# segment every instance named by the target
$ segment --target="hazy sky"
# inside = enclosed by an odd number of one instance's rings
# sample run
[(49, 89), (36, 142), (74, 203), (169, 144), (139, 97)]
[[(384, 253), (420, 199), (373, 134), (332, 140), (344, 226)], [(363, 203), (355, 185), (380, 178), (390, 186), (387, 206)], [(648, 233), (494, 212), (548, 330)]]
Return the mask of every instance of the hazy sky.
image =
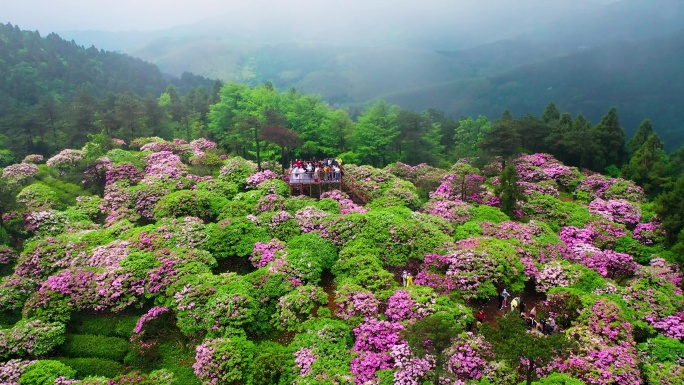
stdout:
[[(375, 0), (0, 0), (0, 21), (4, 23), (10, 22), (26, 30), (38, 30), (43, 34), (56, 31), (81, 30), (123, 31), (130, 30), (155, 30), (174, 26), (191, 24), (204, 19), (223, 14), (242, 10), (246, 12), (265, 12), (286, 6), (289, 12), (295, 11), (310, 15), (315, 19), (316, 14), (322, 12), (359, 12), (388, 9), (409, 13), (432, 7), (453, 7), (454, 12), (462, 14), (488, 10), (497, 7), (521, 6), (565, 2), (569, 4), (570, 0)], [(609, 3), (617, 0), (574, 0), (575, 3)]]

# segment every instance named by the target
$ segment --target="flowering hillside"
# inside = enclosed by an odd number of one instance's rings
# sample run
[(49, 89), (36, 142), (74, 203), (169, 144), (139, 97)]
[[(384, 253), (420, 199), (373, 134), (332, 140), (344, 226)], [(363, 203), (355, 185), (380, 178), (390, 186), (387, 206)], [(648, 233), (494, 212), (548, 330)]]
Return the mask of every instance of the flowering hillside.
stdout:
[[(498, 163), (479, 169), (462, 161), (447, 170), (396, 163), (383, 169), (345, 164), (345, 170), (370, 200), (364, 207), (355, 203), (346, 192), (333, 190), (316, 199), (289, 195), (290, 190), (274, 170), (258, 171), (255, 162), (222, 154), (213, 142), (140, 138), (131, 143), (92, 144), (63, 151), (48, 160), (35, 155), (3, 169), (0, 238), (0, 384), (282, 384), (454, 384), (597, 384), (684, 384), (684, 299), (681, 274), (672, 252), (663, 247), (665, 234), (641, 188), (632, 182), (581, 171), (544, 154), (522, 155), (513, 161), (518, 180), (512, 187), (522, 193), (507, 216), (506, 179)], [(537, 352), (532, 345), (512, 359), (491, 329), (504, 333), (509, 322), (524, 327), (518, 312), (536, 310), (536, 320), (555, 320), (554, 330), (523, 329), (517, 343), (561, 341), (551, 351)], [(497, 305), (497, 296), (504, 288), (524, 304), (515, 310)], [(429, 325), (425, 339), (414, 341), (422, 325)], [(478, 309), (486, 312), (483, 325), (475, 321)], [(437, 333), (448, 323), (448, 336)]]

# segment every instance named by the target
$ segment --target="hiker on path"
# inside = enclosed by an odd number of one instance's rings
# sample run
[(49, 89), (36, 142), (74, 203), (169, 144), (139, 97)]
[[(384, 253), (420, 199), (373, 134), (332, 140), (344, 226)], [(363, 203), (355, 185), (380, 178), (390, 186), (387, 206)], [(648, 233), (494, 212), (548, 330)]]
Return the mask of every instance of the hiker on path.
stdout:
[(511, 302), (511, 312), (518, 308), (520, 300), (519, 297), (515, 297)]
[(484, 309), (480, 309), (477, 314), (477, 317), (478, 325), (484, 322), (485, 318), (485, 314)]
[(501, 310), (508, 305), (508, 297), (510, 297), (510, 295), (506, 290), (504, 287), (500, 295), (500, 302), (501, 304), (499, 310)]
[(407, 288), (413, 285), (413, 275), (409, 272), (406, 279), (406, 286)]
[(549, 317), (548, 321), (546, 325), (546, 333), (544, 334), (549, 334), (549, 335), (553, 333), (555, 329), (556, 325), (555, 321), (553, 317)]
[(525, 311), (525, 304), (522, 299), (523, 298), (519, 298), (518, 305), (518, 307), (522, 315)]
[(403, 270), (401, 276), (402, 283), (402, 287), (406, 287), (407, 283), (407, 278), (408, 274), (406, 270)]

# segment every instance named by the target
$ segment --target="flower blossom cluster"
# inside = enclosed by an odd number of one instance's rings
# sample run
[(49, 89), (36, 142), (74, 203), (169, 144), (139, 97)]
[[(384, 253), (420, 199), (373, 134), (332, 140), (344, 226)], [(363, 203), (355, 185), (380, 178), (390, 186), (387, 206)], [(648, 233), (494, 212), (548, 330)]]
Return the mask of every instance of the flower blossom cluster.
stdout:
[(258, 268), (266, 266), (269, 263), (274, 259), (278, 251), (282, 250), (286, 248), (285, 244), (276, 239), (273, 239), (267, 243), (256, 242), (253, 249), (252, 254), (249, 258), (253, 265)]
[(569, 182), (573, 173), (570, 167), (564, 165), (549, 154), (537, 153), (539, 154), (524, 154), (520, 156), (514, 161), (516, 166), (518, 176), (520, 181), (525, 182), (539, 182), (552, 180), (564, 184)]
[(641, 220), (641, 211), (640, 207), (625, 200), (610, 200), (606, 201), (602, 199), (598, 198), (590, 203), (588, 207), (591, 214), (600, 215), (610, 221), (634, 226)]
[(12, 359), (7, 361), (0, 364), (0, 384), (7, 385), (19, 385), (19, 379), (21, 375), (25, 371), (27, 367), (34, 363), (35, 361), (15, 359)]
[(26, 180), (34, 176), (38, 172), (38, 168), (35, 164), (29, 163), (20, 163), (5, 167), (2, 171), (2, 177), (12, 182), (17, 183), (21, 183)]
[(633, 232), (633, 238), (639, 242), (644, 245), (651, 245), (655, 243), (658, 238), (662, 237), (664, 233), (659, 224), (652, 222), (642, 223), (637, 224)]
[(307, 347), (303, 347), (294, 352), (295, 358), (295, 364), (300, 368), (299, 375), (304, 376), (308, 375), (311, 371), (311, 365), (317, 360), (317, 356), (313, 354), (313, 350)]
[(149, 155), (145, 157), (146, 163), (145, 174), (146, 172), (146, 179), (150, 177), (159, 179), (162, 178), (175, 179), (179, 178), (187, 173), (187, 166), (181, 162), (180, 157), (169, 151), (161, 151)]
[(246, 179), (247, 186), (253, 188), (257, 188), (264, 182), (270, 180), (277, 179), (278, 175), (274, 172), (270, 170), (265, 170), (254, 173)]
[(674, 314), (652, 322), (653, 326), (664, 335), (668, 337), (680, 340), (684, 340), (684, 312), (680, 312), (675, 314)]
[(322, 193), (320, 198), (324, 199), (328, 198), (337, 201), (340, 205), (340, 214), (359, 213), (364, 213), (368, 211), (365, 208), (356, 204), (351, 200), (347, 194), (338, 190), (334, 190)]
[[(140, 318), (137, 322), (135, 327), (132, 333), (139, 334), (143, 332), (143, 328), (147, 322), (157, 318), (162, 314), (168, 313), (170, 309), (167, 307), (155, 306), (142, 316)], [(130, 337), (133, 338), (135, 337)]]
[(70, 149), (65, 149), (61, 151), (61, 152), (47, 160), (47, 165), (51, 167), (60, 167), (58, 168), (66, 167), (70, 167), (75, 166), (78, 162), (82, 160), (84, 155), (83, 151)]
[(556, 287), (568, 287), (575, 283), (578, 277), (577, 274), (572, 274), (567, 271), (559, 261), (555, 261), (545, 265), (539, 273), (537, 277), (536, 290), (539, 292), (546, 292), (550, 289)]
[(44, 159), (43, 155), (31, 154), (26, 156), (25, 157), (22, 162), (23, 163), (31, 163), (36, 164), (41, 163)]

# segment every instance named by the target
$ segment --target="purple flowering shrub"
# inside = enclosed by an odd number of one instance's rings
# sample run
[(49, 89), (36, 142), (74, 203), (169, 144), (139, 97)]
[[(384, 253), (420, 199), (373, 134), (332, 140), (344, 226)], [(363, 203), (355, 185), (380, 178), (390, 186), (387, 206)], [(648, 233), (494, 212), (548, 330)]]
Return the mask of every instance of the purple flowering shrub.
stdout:
[(245, 383), (248, 377), (255, 347), (254, 344), (243, 336), (231, 336), (226, 338), (208, 339), (196, 347), (195, 363), (193, 365), (194, 372), (203, 385), (221, 385)]
[(26, 155), (22, 161), (22, 163), (31, 163), (36, 164), (41, 163), (44, 159), (43, 155), (31, 154), (30, 155)]
[(661, 241), (664, 235), (664, 230), (660, 226), (660, 224), (652, 222), (642, 223), (637, 224), (633, 231), (632, 237), (636, 240), (643, 245), (652, 245)]
[(372, 317), (378, 314), (379, 301), (375, 295), (359, 286), (351, 283), (344, 283), (335, 293), (335, 302), (337, 306), (337, 310), (336, 314), (340, 319), (348, 320), (357, 317)]
[(538, 292), (546, 292), (550, 289), (556, 287), (568, 287), (577, 282), (580, 274), (577, 270), (572, 268), (572, 265), (564, 261), (554, 261), (544, 265), (540, 270), (536, 278), (536, 283), (535, 287)]
[(359, 213), (365, 213), (367, 210), (362, 206), (357, 205), (351, 200), (347, 194), (338, 190), (334, 190), (329, 192), (325, 192), (319, 197), (322, 199), (330, 198), (338, 202), (340, 206), (340, 214)]
[(326, 305), (328, 301), (327, 293), (320, 287), (312, 285), (306, 285), (297, 287), (289, 293), (279, 299), (276, 308), (276, 312), (273, 317), (273, 322), (276, 327), (281, 329), (293, 331), (301, 331), (302, 322), (309, 318), (315, 306), (320, 305)]
[(255, 267), (259, 268), (265, 266), (269, 263), (274, 260), (277, 252), (286, 248), (286, 245), (281, 242), (277, 239), (273, 239), (267, 243), (257, 242), (255, 243), (253, 252), (249, 259)]
[(508, 243), (500, 240), (487, 238), (471, 238), (457, 242), (455, 249), (446, 255), (430, 254), (425, 256), (423, 269), (417, 274), (415, 283), (434, 287), (439, 293), (446, 293), (456, 290), (465, 298), (490, 298), (497, 295), (496, 285), (502, 285), (514, 291), (522, 290), (526, 278), (524, 274), (525, 269), (517, 255), (515, 248)]
[(452, 340), (452, 346), (444, 353), (448, 356), (447, 371), (453, 375), (456, 381), (464, 381), (479, 380), (485, 376), (491, 371), (490, 361), (493, 361), (494, 355), (491, 346), (482, 335), (465, 332)]
[(680, 340), (684, 340), (684, 312), (679, 312), (674, 314), (652, 322), (652, 325), (660, 332), (667, 337), (668, 337)]
[(5, 167), (2, 171), (2, 178), (3, 178), (12, 183), (20, 184), (26, 181), (36, 175), (39, 169), (35, 164), (29, 163), (20, 163)]
[(629, 276), (634, 274), (638, 265), (630, 255), (609, 250), (602, 250), (592, 244), (598, 236), (596, 232), (589, 229), (579, 229), (573, 226), (567, 226), (562, 229), (560, 233), (561, 240), (572, 250), (572, 254), (567, 257), (570, 261), (579, 263), (599, 273), (604, 277)]
[(364, 384), (375, 379), (375, 372), (379, 370), (389, 369), (393, 367), (394, 360), (390, 353), (391, 349), (404, 342), (399, 333), (405, 328), (401, 323), (379, 320), (373, 317), (367, 317), (359, 326), (353, 330), (355, 338), (354, 348), (353, 346), (354, 357), (351, 362), (351, 371), (354, 376), (355, 382), (358, 385)]
[(80, 150), (65, 149), (61, 151), (61, 152), (47, 160), (47, 165), (51, 167), (64, 168), (73, 167), (84, 158), (84, 152)]
[(106, 171), (105, 175), (106, 181), (106, 185), (108, 185), (118, 181), (127, 181), (131, 185), (135, 185), (143, 179), (145, 175), (138, 167), (131, 163), (126, 162), (124, 163), (109, 167)]
[(270, 180), (278, 178), (278, 175), (274, 172), (270, 170), (265, 170), (263, 171), (259, 171), (253, 174), (246, 179), (246, 184), (248, 188), (257, 188), (263, 183)]
[(625, 200), (610, 200), (606, 201), (602, 199), (598, 198), (590, 203), (588, 207), (591, 214), (597, 215), (601, 216), (610, 221), (627, 225), (632, 227), (639, 223), (641, 216), (641, 211), (640, 207)]
[(411, 166), (407, 164), (398, 161), (398, 162), (387, 165), (384, 170), (400, 178), (408, 181), (419, 187), (427, 187), (436, 186), (440, 184), (443, 176), (446, 175), (447, 171), (439, 168), (434, 167), (424, 163), (419, 164), (415, 166)]
[(8, 330), (0, 329), (0, 358), (5, 359), (12, 357), (38, 356), (44, 355), (63, 343), (65, 339), (64, 335), (66, 330), (65, 325), (61, 323), (52, 323), (37, 319), (35, 320), (24, 320), (20, 321)]
[(257, 170), (257, 164), (253, 162), (240, 157), (232, 157), (224, 161), (224, 165), (220, 170), (218, 179), (235, 183), (239, 186), (244, 187), (246, 183), (247, 178), (254, 174)]
[(530, 182), (532, 183), (546, 181), (553, 181), (563, 185), (566, 185), (574, 179), (574, 174), (571, 168), (564, 165), (549, 154), (538, 153), (529, 155), (525, 154), (521, 155), (514, 161), (519, 179), (524, 182)]
[(632, 202), (639, 202), (643, 201), (645, 194), (642, 188), (636, 185), (633, 181), (629, 181), (619, 178), (611, 178), (603, 176), (599, 174), (593, 174), (580, 181), (576, 191), (588, 194), (589, 201), (597, 198), (604, 199), (620, 199)]
[(0, 383), (7, 385), (19, 385), (19, 379), (21, 375), (26, 369), (29, 366), (37, 361), (15, 359), (11, 359), (5, 362), (0, 363)]
[(485, 181), (484, 177), (480, 175), (478, 170), (471, 166), (463, 164), (456, 164), (452, 169), (453, 174), (448, 174), (442, 177), (441, 184), (433, 191), (428, 194), (430, 198), (438, 200), (446, 200), (467, 202), (474, 203), (483, 203), (487, 190), (484, 185)]
[(366, 195), (370, 201), (377, 200), (386, 200), (394, 205), (400, 204), (409, 207), (417, 207), (420, 201), (416, 191), (415, 187), (411, 182), (400, 179), (396, 177), (385, 169), (377, 169), (370, 166), (357, 166), (352, 164), (348, 164), (344, 166), (345, 173), (343, 179), (347, 184), (354, 183), (356, 189)]
[(472, 207), (470, 204), (460, 201), (438, 200), (429, 200), (422, 208), (423, 212), (435, 216), (443, 218), (452, 223), (459, 224), (463, 224), (472, 218)]
[(613, 384), (641, 384), (636, 346), (632, 337), (632, 330), (631, 326), (618, 306), (610, 300), (600, 297), (593, 305), (585, 308), (580, 317), (578, 323), (567, 331), (568, 337), (575, 342), (568, 357), (558, 359), (549, 366), (553, 369), (576, 377), (588, 384), (604, 385)]

